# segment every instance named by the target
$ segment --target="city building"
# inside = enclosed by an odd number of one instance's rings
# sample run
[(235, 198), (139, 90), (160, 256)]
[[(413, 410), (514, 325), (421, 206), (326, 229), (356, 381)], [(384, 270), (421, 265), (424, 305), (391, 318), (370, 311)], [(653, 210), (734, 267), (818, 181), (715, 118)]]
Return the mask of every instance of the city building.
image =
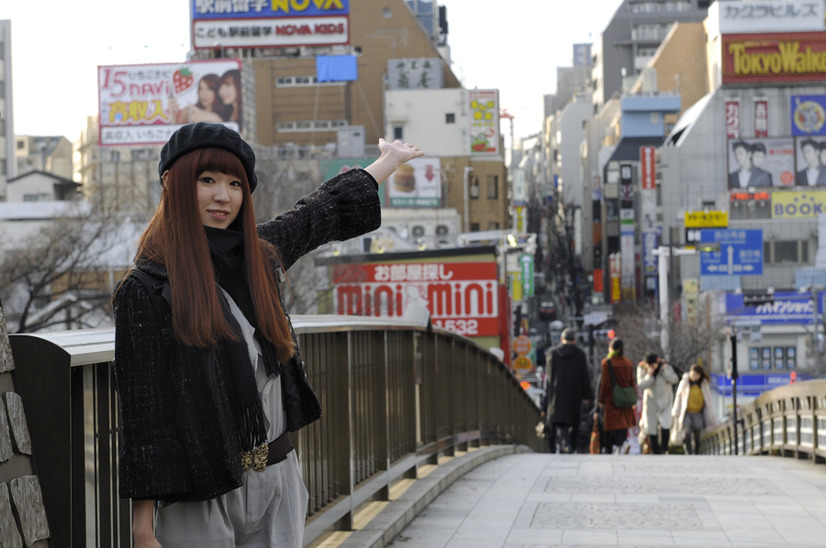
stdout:
[(7, 181), (16, 175), (13, 105), (11, 20), (0, 20), (0, 200), (5, 199), (5, 188)]
[(15, 139), (15, 160), (17, 165), (16, 174), (22, 175), (28, 172), (37, 170), (54, 174), (64, 178), (71, 179), (73, 175), (73, 155), (71, 142), (63, 136), (22, 136), (18, 135)]
[(593, 91), (594, 114), (616, 93), (621, 93), (630, 86), (656, 53), (659, 46), (669, 33), (673, 24), (687, 22), (700, 22), (704, 20), (712, 0), (624, 0), (602, 33), (594, 47), (594, 59), (591, 83)]

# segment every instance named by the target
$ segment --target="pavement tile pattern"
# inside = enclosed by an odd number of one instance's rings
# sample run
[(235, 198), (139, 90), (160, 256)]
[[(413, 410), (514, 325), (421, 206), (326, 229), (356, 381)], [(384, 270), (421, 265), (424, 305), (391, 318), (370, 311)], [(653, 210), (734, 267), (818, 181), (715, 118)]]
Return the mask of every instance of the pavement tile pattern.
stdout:
[(683, 547), (826, 546), (826, 466), (805, 461), (776, 457), (662, 455), (558, 455), (523, 453), (498, 458), (478, 466), (448, 487), (388, 544), (396, 548), (541, 548), (555, 546), (678, 546)]

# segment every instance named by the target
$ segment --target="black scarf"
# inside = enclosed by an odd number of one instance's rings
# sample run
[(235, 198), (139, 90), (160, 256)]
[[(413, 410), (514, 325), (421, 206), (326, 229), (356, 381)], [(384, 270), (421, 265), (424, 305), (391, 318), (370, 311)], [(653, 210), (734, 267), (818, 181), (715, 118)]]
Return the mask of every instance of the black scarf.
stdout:
[[(261, 348), (267, 375), (280, 375), (281, 369), (275, 347), (259, 330), (253, 302), (247, 281), (245, 265), (243, 232), (234, 230), (205, 227), (207, 239), (217, 282), (231, 297), (255, 330), (255, 336)], [(226, 340), (219, 343), (225, 375), (229, 386), (228, 394), (233, 410), (242, 448), (244, 452), (268, 441), (262, 404), (258, 395), (253, 365), (250, 361), (248, 349), (239, 330), (236, 341)], [(221, 305), (226, 318), (234, 325), (228, 303), (221, 297)]]

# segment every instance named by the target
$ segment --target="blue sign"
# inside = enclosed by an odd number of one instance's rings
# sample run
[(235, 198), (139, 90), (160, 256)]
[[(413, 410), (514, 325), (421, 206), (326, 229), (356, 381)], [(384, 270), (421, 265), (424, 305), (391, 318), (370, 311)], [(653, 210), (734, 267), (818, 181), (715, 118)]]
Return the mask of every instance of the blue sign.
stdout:
[(257, 19), (317, 16), (345, 16), (349, 14), (349, 0), (324, 0), (293, 2), (286, 0), (275, 0), (263, 2), (240, 1), (236, 2), (204, 2), (200, 0), (191, 0), (191, 11), (193, 20), (250, 19)]
[(659, 246), (660, 232), (659, 228), (658, 230), (642, 231), (643, 265), (643, 270), (645, 275), (656, 275), (658, 272), (658, 262), (659, 258), (653, 253)]
[(727, 321), (758, 321), (762, 324), (787, 324), (810, 325), (814, 320), (814, 313), (813, 304), (817, 303), (819, 314), (823, 312), (824, 299), (826, 293), (822, 292), (817, 293), (814, 303), (810, 293), (788, 292), (774, 292), (774, 302), (753, 306), (743, 305), (743, 293), (729, 293), (724, 295), (725, 301), (725, 316)]
[(700, 243), (716, 243), (720, 245), (720, 251), (700, 252), (701, 275), (763, 275), (763, 244), (762, 229), (702, 229)]
[(792, 95), (790, 103), (791, 109), (791, 128), (793, 136), (801, 136), (826, 135), (826, 95)]
[[(737, 391), (738, 395), (757, 396), (771, 389), (790, 384), (790, 372), (778, 372), (776, 373), (740, 373), (737, 382)], [(723, 396), (730, 396), (732, 392), (731, 380), (727, 375), (721, 374), (711, 374), (712, 380), (711, 387), (714, 391)], [(798, 374), (797, 381), (807, 380), (803, 377), (812, 378), (808, 375), (802, 375)]]

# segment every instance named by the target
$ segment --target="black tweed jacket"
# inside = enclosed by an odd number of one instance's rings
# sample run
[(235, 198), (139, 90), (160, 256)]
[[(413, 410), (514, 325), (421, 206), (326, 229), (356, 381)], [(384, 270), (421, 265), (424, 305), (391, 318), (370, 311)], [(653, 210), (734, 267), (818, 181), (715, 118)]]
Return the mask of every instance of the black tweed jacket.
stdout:
[[(241, 485), (241, 451), (225, 388), (226, 384), (219, 354), (216, 350), (189, 347), (175, 341), (165, 354), (161, 329), (145, 287), (132, 277), (127, 277), (116, 292), (114, 306), (116, 328), (114, 369), (120, 402), (122, 444), (119, 459), (120, 496), (124, 498), (176, 500), (204, 500), (219, 496)], [(364, 170), (351, 170), (329, 180), (314, 192), (300, 200), (293, 209), (258, 227), (259, 235), (275, 246), (284, 265), (287, 269), (302, 256), (328, 241), (344, 240), (375, 230), (382, 223), (376, 181)], [(288, 429), (293, 432), (320, 417), (319, 404), (307, 382), (302, 363), (294, 359), (285, 365), (282, 380)], [(139, 267), (160, 278), (166, 278), (166, 270), (159, 264), (139, 260)]]

